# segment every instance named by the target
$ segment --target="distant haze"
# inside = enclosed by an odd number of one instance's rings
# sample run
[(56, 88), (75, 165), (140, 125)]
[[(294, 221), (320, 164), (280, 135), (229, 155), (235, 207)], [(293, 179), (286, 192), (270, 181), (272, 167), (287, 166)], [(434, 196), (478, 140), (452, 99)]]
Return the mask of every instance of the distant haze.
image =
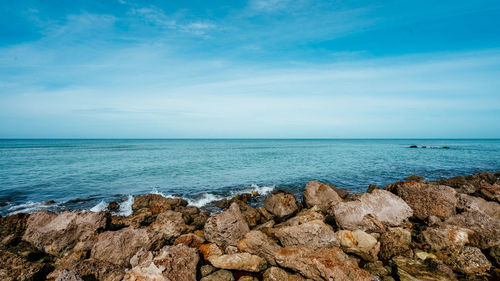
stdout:
[(21, 0), (0, 2), (0, 138), (500, 138), (500, 1), (317, 1), (301, 0), (197, 1), (42, 1)]

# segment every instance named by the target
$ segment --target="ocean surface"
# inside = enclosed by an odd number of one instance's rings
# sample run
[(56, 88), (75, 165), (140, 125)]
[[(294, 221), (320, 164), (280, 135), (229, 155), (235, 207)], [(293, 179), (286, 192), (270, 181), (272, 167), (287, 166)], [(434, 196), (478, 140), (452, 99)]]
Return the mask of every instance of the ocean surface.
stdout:
[[(284, 189), (300, 196), (306, 183), (311, 180), (318, 180), (357, 192), (364, 192), (370, 184), (386, 185), (413, 174), (418, 174), (430, 180), (485, 171), (500, 171), (500, 140), (391, 139), (279, 140), (236, 139), (232, 140), (0, 140), (0, 214), (5, 215), (47, 209), (56, 211), (80, 209), (103, 210), (110, 201), (121, 201), (120, 214), (129, 214), (134, 195), (154, 192), (167, 196), (181, 196), (197, 207), (207, 207), (212, 201), (244, 192), (257, 191), (265, 195), (275, 189)], [(409, 148), (410, 145), (427, 146), (427, 148)]]

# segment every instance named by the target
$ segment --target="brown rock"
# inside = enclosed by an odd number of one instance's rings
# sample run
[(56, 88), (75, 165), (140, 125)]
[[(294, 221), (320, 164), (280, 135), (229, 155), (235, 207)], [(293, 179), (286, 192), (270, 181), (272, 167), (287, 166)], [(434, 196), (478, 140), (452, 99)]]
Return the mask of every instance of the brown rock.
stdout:
[(388, 260), (392, 257), (398, 255), (407, 255), (412, 252), (410, 248), (411, 240), (411, 234), (408, 230), (398, 227), (396, 228), (389, 228), (387, 232), (383, 233), (380, 238), (380, 250), (379, 254), (380, 258), (384, 260)]
[(136, 196), (134, 199), (134, 203), (132, 206), (134, 213), (147, 211), (151, 211), (153, 213), (158, 213), (169, 210), (175, 210), (179, 208), (179, 207), (183, 207), (187, 206), (187, 201), (183, 199), (177, 198), (166, 198), (161, 195), (157, 194), (146, 194), (148, 195)]
[(403, 179), (406, 181), (415, 181), (424, 182), (425, 180), (425, 178), (417, 175), (415, 174), (412, 175)]
[(77, 272), (73, 271), (65, 270), (54, 280), (57, 281), (84, 281)]
[[(76, 260), (76, 256), (68, 258), (66, 256), (60, 259), (64, 261), (59, 260), (58, 262), (57, 269), (48, 276), (48, 279), (57, 277), (65, 270), (73, 271), (78, 273), (84, 280), (116, 281), (121, 281), (125, 273), (124, 272), (125, 268), (121, 266), (109, 263), (109, 262), (97, 260), (91, 258), (86, 260), (84, 256)], [(72, 256), (71, 252), (68, 256)]]
[(348, 230), (341, 230), (335, 233), (337, 237), (343, 250), (347, 252), (356, 254), (365, 260), (371, 261), (375, 261), (378, 259), (378, 255), (380, 248), (380, 243), (371, 235), (361, 230), (350, 231)]
[(234, 254), (227, 254), (219, 256), (213, 255), (208, 257), (208, 260), (214, 267), (223, 269), (236, 270), (240, 270), (252, 272), (258, 272), (264, 270), (267, 266), (266, 260), (258, 256), (247, 253), (236, 253)]
[(206, 264), (200, 267), (200, 273), (202, 277), (204, 277), (212, 273), (216, 270), (216, 268), (209, 264)]
[(275, 233), (275, 235), (280, 241), (283, 246), (305, 246), (313, 249), (322, 248), (328, 248), (339, 245), (335, 233), (330, 226), (319, 220), (315, 220), (300, 225), (281, 227)]
[(223, 254), (224, 253), (222, 249), (214, 243), (208, 243), (200, 246), (199, 249), (200, 253), (203, 255), (204, 259), (205, 260), (209, 260), (207, 259), (211, 256), (219, 256)]
[(281, 248), (275, 241), (263, 233), (259, 231), (254, 230), (247, 233), (242, 240), (239, 241), (237, 245), (239, 250), (242, 252), (246, 252), (252, 254), (265, 258), (268, 263), (272, 265), (277, 265), (274, 259), (274, 255), (277, 250)]
[(171, 280), (180, 281), (196, 281), (197, 266), (199, 259), (198, 250), (182, 245), (166, 246), (160, 250), (159, 254), (154, 258), (153, 263), (155, 265), (162, 271), (163, 276), (164, 276)]
[(482, 212), (478, 211), (467, 211), (451, 217), (442, 223), (445, 226), (455, 226), (466, 229), (471, 229), (474, 233), (469, 236), (470, 245), (484, 249), (500, 244), (500, 220), (494, 219)]
[(261, 216), (260, 212), (246, 203), (241, 201), (237, 201), (239, 202), (236, 202), (239, 206), (242, 214), (245, 220), (250, 227), (254, 227), (258, 225), (259, 224), (261, 220)]
[(100, 234), (97, 241), (94, 245), (91, 252), (91, 257), (101, 261), (106, 261), (113, 264), (128, 267), (129, 265), (130, 258), (142, 248), (150, 250), (158, 238), (152, 235), (151, 232), (145, 229), (136, 229), (128, 227), (117, 231), (108, 231)]
[(290, 216), (295, 213), (299, 209), (296, 203), (296, 199), (294, 195), (283, 191), (274, 191), (271, 195), (267, 196), (264, 205), (265, 209), (274, 215), (280, 220)]
[(169, 240), (175, 238), (179, 236), (183, 233), (187, 231), (188, 227), (184, 222), (182, 214), (179, 212), (168, 210), (158, 214), (156, 220), (149, 226), (152, 230), (161, 234), (165, 240)]
[(307, 183), (304, 193), (304, 200), (308, 207), (318, 206), (319, 208), (325, 209), (332, 205), (335, 205), (343, 200), (341, 198), (337, 193), (332, 187), (331, 185), (324, 184), (318, 181), (312, 181)]
[(371, 193), (366, 193), (361, 196), (359, 200), (348, 202), (342, 202), (332, 207), (329, 212), (335, 219), (340, 228), (351, 230), (361, 229), (365, 231), (370, 230), (374, 231), (381, 227), (378, 222), (393, 226), (399, 226), (408, 218), (412, 216), (413, 212), (411, 208), (400, 198), (389, 192), (384, 190), (375, 190)]
[(205, 239), (197, 235), (192, 233), (188, 233), (180, 236), (174, 241), (174, 245), (183, 244), (189, 247), (198, 248), (205, 242)]
[(496, 245), (496, 246), (491, 247), (489, 251), (490, 260), (493, 262), (496, 267), (500, 267), (500, 245)]
[(456, 279), (452, 271), (447, 267), (445, 265), (434, 259), (427, 259), (426, 262), (405, 257), (398, 256), (391, 259), (391, 264), (394, 269), (396, 275), (398, 276), (399, 280), (414, 280), (437, 281), (443, 281), (456, 280)]
[(119, 211), (119, 207), (120, 207), (118, 203), (115, 201), (113, 201), (109, 203), (107, 209), (108, 211), (115, 212)]
[(228, 245), (236, 246), (239, 240), (241, 240), (246, 233), (250, 231), (248, 226), (240, 211), (239, 207), (236, 203), (232, 203), (229, 209), (214, 215), (207, 220), (204, 230), (205, 232), (205, 238), (209, 241), (224, 247)]
[(377, 276), (381, 277), (389, 275), (391, 272), (385, 267), (384, 266), (382, 261), (373, 261), (375, 262), (370, 262), (365, 264), (363, 267), (365, 270), (369, 271), (372, 276)]
[(442, 185), (434, 185), (417, 182), (399, 182), (388, 186), (388, 189), (403, 199), (413, 210), (413, 215), (417, 218), (423, 220), (432, 215), (444, 219), (456, 213), (457, 200), (456, 195), (456, 191), (450, 187)]
[(334, 247), (326, 249), (320, 249), (314, 250), (303, 247), (286, 247), (276, 251), (276, 260), (279, 265), (299, 272), (301, 275), (314, 280), (337, 280), (367, 281), (371, 280), (370, 274), (365, 270), (359, 268), (357, 264), (344, 253), (340, 248)]
[(233, 274), (229, 271), (225, 270), (219, 270), (207, 276), (202, 278), (200, 281), (235, 281)]
[(475, 232), (469, 229), (453, 226), (449, 226), (445, 227), (436, 227), (428, 228), (422, 232), (423, 239), (424, 237), (424, 242), (428, 244), (433, 250), (439, 250), (450, 246), (459, 245), (466, 245), (469, 241), (469, 237)]
[(270, 267), (264, 272), (263, 277), (263, 281), (307, 281), (307, 279), (306, 279), (299, 274), (293, 274), (286, 271), (278, 267)]
[(442, 251), (437, 253), (438, 258), (442, 260), (446, 264), (450, 266), (454, 270), (466, 274), (484, 274), (491, 268), (491, 264), (483, 254), (480, 249), (474, 247), (466, 246), (452, 246)]
[(152, 212), (143, 212), (139, 213), (133, 214), (129, 216), (112, 216), (111, 219), (111, 229), (115, 229), (115, 230), (126, 227), (131, 226), (135, 228), (139, 228), (138, 227), (150, 225), (155, 219), (155, 214), (154, 216)]
[(27, 220), (30, 215), (21, 213), (22, 214), (17, 214), (5, 217), (0, 217), (0, 246), (14, 245), (20, 242), (24, 234), (26, 227)]
[(44, 264), (36, 262), (31, 262), (24, 258), (14, 253), (0, 249), (0, 280), (5, 281), (21, 281), (40, 280), (44, 280), (46, 275), (49, 271), (49, 267)]
[(279, 224), (279, 226), (293, 226), (298, 225), (315, 220), (318, 220), (325, 221), (325, 216), (319, 212), (319, 209), (315, 209), (314, 207), (310, 209), (303, 210), (293, 217), (284, 222)]
[(458, 204), (457, 208), (462, 210), (473, 211), (481, 211), (495, 219), (500, 220), (500, 204), (496, 202), (491, 201), (487, 201), (479, 197), (475, 197), (464, 194), (457, 194)]
[(98, 232), (106, 227), (107, 216), (105, 213), (83, 212), (63, 212), (58, 214), (48, 211), (41, 211), (31, 214), (27, 221), (27, 227), (22, 239), (41, 250), (54, 255), (58, 255), (68, 250), (87, 250), (92, 247), (93, 241)]

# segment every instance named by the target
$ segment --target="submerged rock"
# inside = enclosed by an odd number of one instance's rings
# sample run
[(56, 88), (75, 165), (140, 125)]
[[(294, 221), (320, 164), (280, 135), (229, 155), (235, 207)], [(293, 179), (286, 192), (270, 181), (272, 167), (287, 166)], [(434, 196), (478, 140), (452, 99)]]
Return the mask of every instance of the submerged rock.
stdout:
[(341, 198), (338, 194), (332, 187), (331, 185), (324, 184), (318, 181), (312, 181), (307, 183), (304, 193), (304, 200), (308, 207), (318, 206), (323, 209), (327, 208), (331, 205), (335, 205), (343, 200)]
[(295, 196), (292, 194), (281, 191), (276, 191), (270, 195), (266, 197), (264, 205), (265, 209), (281, 220), (294, 214), (298, 209)]
[(229, 245), (236, 246), (238, 242), (242, 239), (244, 235), (250, 231), (250, 230), (245, 220), (240, 211), (239, 207), (236, 203), (232, 203), (229, 209), (214, 215), (207, 220), (204, 231), (206, 240), (226, 248)]
[(320, 220), (314, 220), (303, 224), (283, 227), (279, 228), (275, 233), (275, 235), (280, 241), (283, 246), (305, 246), (313, 249), (320, 248), (329, 248), (333, 246), (340, 246), (335, 233), (331, 227)]
[[(365, 231), (368, 230), (375, 230), (372, 228), (379, 228), (380, 226), (375, 227), (378, 221), (385, 224), (393, 226), (399, 226), (414, 213), (404, 200), (385, 190), (375, 190), (371, 193), (365, 193), (358, 200), (349, 202), (342, 202), (332, 207), (329, 212), (335, 219), (340, 228), (351, 230), (361, 229)], [(372, 215), (375, 220), (371, 219), (366, 215)]]
[(38, 249), (54, 255), (59, 255), (68, 250), (87, 250), (92, 247), (93, 241), (98, 232), (106, 227), (107, 218), (107, 214), (103, 213), (85, 212), (71, 212), (67, 211), (59, 214), (43, 210), (30, 215), (26, 223), (27, 227), (22, 239), (34, 245)]
[(302, 247), (286, 247), (276, 251), (276, 260), (280, 266), (299, 272), (304, 277), (319, 281), (324, 280), (340, 280), (367, 281), (371, 280), (370, 274), (365, 270), (359, 268), (357, 264), (351, 259), (339, 248), (335, 247), (324, 249), (319, 249), (315, 250)]
[(398, 182), (387, 187), (387, 189), (393, 192), (404, 200), (413, 210), (413, 215), (417, 218), (423, 220), (432, 215), (444, 219), (456, 213), (457, 200), (456, 195), (456, 191), (450, 187), (442, 185), (434, 185), (417, 182)]

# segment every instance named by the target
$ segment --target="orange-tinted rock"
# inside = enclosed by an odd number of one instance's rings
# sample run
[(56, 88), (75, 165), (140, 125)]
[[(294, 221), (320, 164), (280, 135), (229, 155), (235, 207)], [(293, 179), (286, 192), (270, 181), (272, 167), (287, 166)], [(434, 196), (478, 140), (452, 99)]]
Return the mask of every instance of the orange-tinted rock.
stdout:
[(180, 236), (174, 241), (174, 245), (183, 244), (189, 247), (199, 248), (205, 241), (205, 239), (197, 235), (192, 233), (188, 233)]

